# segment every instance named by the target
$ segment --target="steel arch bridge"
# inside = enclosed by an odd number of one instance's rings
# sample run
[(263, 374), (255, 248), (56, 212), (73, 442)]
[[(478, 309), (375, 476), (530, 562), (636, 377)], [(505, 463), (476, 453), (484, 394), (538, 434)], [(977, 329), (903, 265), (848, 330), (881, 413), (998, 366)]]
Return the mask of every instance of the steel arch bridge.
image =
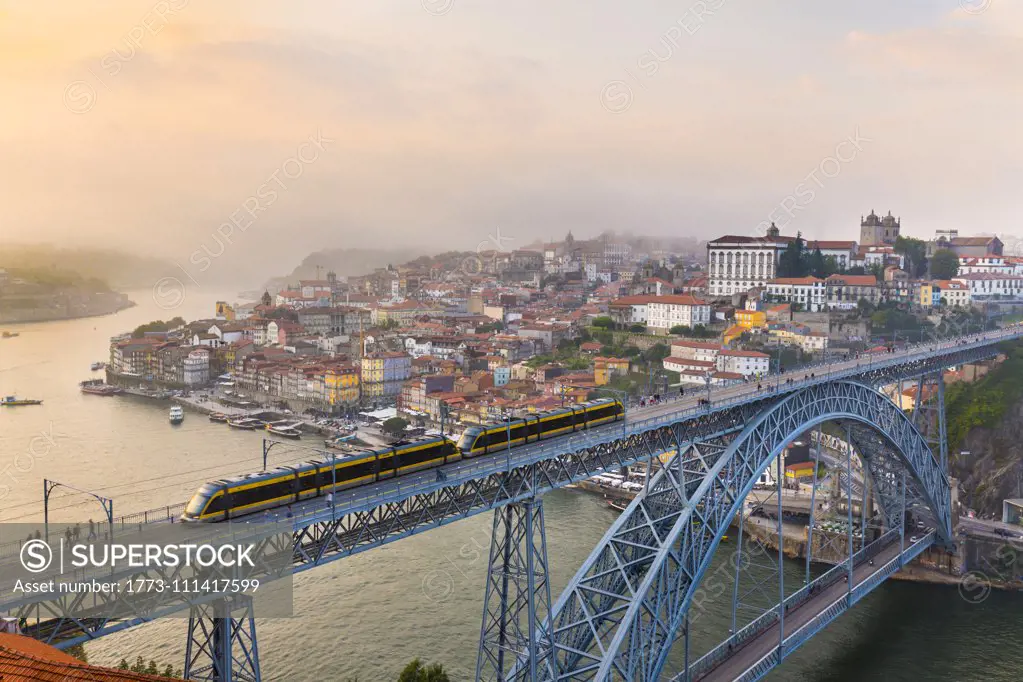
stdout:
[(865, 460), (889, 528), (898, 527), (904, 499), (924, 501), (938, 520), (937, 538), (943, 543), (952, 543), (949, 483), (922, 435), (902, 410), (871, 386), (847, 381), (813, 386), (780, 400), (748, 425), (740, 434), (711, 442), (680, 444), (680, 453), (651, 480), (648, 491), (639, 496), (611, 528), (555, 604), (542, 636), (548, 652), (542, 680), (657, 680), (685, 622), (687, 611), (723, 535), (759, 476), (794, 438), (820, 423), (831, 421), (848, 426)]
[[(509, 680), (655, 679), (674, 640), (685, 639), (687, 670), (682, 680), (757, 679), (813, 634), (932, 543), (952, 541), (943, 418), (942, 369), (996, 356), (996, 343), (1023, 335), (1021, 326), (972, 337), (917, 345), (902, 351), (851, 359), (771, 378), (766, 391), (750, 385), (718, 390), (711, 405), (696, 406), (696, 401), (631, 411), (627, 421), (561, 439), (521, 447), (445, 467), (443, 477), (430, 472), (339, 493), (336, 512), (321, 505), (295, 519), (284, 550), (291, 558), (291, 573), (306, 570), (480, 513), (495, 514), (476, 679)], [(830, 589), (846, 574), (849, 590), (807, 623), (786, 616), (789, 606), (798, 607), (814, 594), (811, 584), (789, 596), (780, 590), (779, 604), (701, 659), (689, 664), (687, 612), (720, 537), (756, 479), (787, 441), (823, 421), (838, 422), (866, 465), (869, 480), (862, 493), (878, 496), (880, 538), (855, 553), (850, 539), (848, 560), (818, 579), (817, 587)], [(58, 603), (0, 603), (50, 617), (35, 636), (64, 647), (145, 623), (166, 613), (190, 608), (188, 657), (191, 678), (215, 681), (260, 680), (253, 605), (212, 597), (209, 604), (178, 601), (162, 605), (161, 611), (141, 609), (131, 618), (87, 617), (71, 614)], [(542, 501), (545, 492), (633, 464), (652, 462), (665, 452), (675, 453), (672, 462), (648, 478), (643, 492), (614, 525), (552, 608)], [(937, 389), (937, 409), (917, 402), (912, 421), (878, 391), (878, 387), (916, 379)], [(779, 632), (776, 647), (730, 678), (730, 645), (742, 646), (746, 652), (772, 627)], [(934, 530), (908, 548), (903, 541), (907, 505), (930, 508)], [(869, 557), (884, 559), (881, 570), (860, 574)], [(835, 476), (853, 498), (851, 464), (846, 475)]]

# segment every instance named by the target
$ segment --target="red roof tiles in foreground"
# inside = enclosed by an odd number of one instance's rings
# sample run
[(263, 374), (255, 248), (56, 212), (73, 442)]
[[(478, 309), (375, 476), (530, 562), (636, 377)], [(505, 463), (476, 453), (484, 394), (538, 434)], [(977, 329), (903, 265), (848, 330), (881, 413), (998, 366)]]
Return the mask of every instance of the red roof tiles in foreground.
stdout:
[(11, 634), (0, 634), (0, 679), (4, 682), (157, 682), (168, 678), (88, 665), (61, 651), (28, 637)]

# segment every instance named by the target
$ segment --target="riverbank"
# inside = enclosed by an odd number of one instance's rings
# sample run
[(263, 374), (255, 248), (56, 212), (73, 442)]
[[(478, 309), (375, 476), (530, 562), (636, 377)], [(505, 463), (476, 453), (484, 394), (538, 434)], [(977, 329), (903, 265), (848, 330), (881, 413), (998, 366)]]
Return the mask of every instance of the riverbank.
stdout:
[(9, 325), (75, 320), (111, 315), (138, 305), (124, 294), (114, 292), (109, 294), (94, 294), (84, 297), (54, 296), (47, 306), (30, 308), (14, 308), (2, 306), (4, 302), (0, 298), (0, 324)]

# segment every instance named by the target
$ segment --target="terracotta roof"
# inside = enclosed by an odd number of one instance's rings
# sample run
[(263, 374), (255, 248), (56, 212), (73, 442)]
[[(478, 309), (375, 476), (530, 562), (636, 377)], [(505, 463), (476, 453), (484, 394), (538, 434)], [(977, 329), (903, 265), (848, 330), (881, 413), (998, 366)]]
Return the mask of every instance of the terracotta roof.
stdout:
[(708, 244), (730, 243), (739, 244), (761, 244), (766, 246), (770, 246), (778, 244), (786, 244), (796, 239), (791, 236), (778, 236), (773, 238), (767, 237), (755, 237), (745, 236), (727, 235), (708, 242)]
[(826, 281), (837, 285), (858, 286), (877, 286), (877, 279), (872, 275), (840, 275), (836, 274), (828, 277)]
[(137, 673), (88, 665), (63, 652), (28, 637), (10, 634), (0, 634), (0, 679), (4, 682), (150, 682), (167, 681), (165, 677)]
[(857, 244), (853, 241), (814, 241), (806, 243), (806, 248), (813, 250), (814, 249), (819, 248), (823, 250), (850, 250)]
[(699, 342), (691, 341), (676, 341), (671, 344), (673, 347), (678, 346), (688, 348), (710, 350), (721, 350), (721, 345), (716, 343)]
[(986, 246), (998, 238), (995, 237), (955, 237), (949, 242), (955, 246)]
[(681, 295), (668, 295), (655, 297), (647, 303), (655, 303), (681, 305), (698, 306), (703, 306), (708, 305), (706, 301), (687, 294)]
[(794, 278), (779, 278), (768, 281), (768, 284), (787, 285), (809, 285), (821, 283), (824, 281), (815, 277), (809, 276), (810, 277)]
[(723, 356), (741, 357), (760, 358), (769, 358), (770, 356), (761, 352), (744, 350), (724, 350), (719, 353)]

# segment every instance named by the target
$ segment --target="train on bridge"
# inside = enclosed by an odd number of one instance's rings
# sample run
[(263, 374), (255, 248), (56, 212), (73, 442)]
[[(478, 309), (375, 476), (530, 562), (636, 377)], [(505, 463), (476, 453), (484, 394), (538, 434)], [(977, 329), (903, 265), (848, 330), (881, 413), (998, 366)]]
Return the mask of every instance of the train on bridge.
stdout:
[(191, 498), (180, 518), (186, 522), (218, 522), (328, 494), (333, 491), (365, 485), (462, 460), (550, 439), (624, 419), (624, 404), (618, 399), (601, 399), (489, 425), (469, 427), (457, 441), (441, 436), (399, 444), (337, 459), (312, 460), (304, 463), (205, 483)]

